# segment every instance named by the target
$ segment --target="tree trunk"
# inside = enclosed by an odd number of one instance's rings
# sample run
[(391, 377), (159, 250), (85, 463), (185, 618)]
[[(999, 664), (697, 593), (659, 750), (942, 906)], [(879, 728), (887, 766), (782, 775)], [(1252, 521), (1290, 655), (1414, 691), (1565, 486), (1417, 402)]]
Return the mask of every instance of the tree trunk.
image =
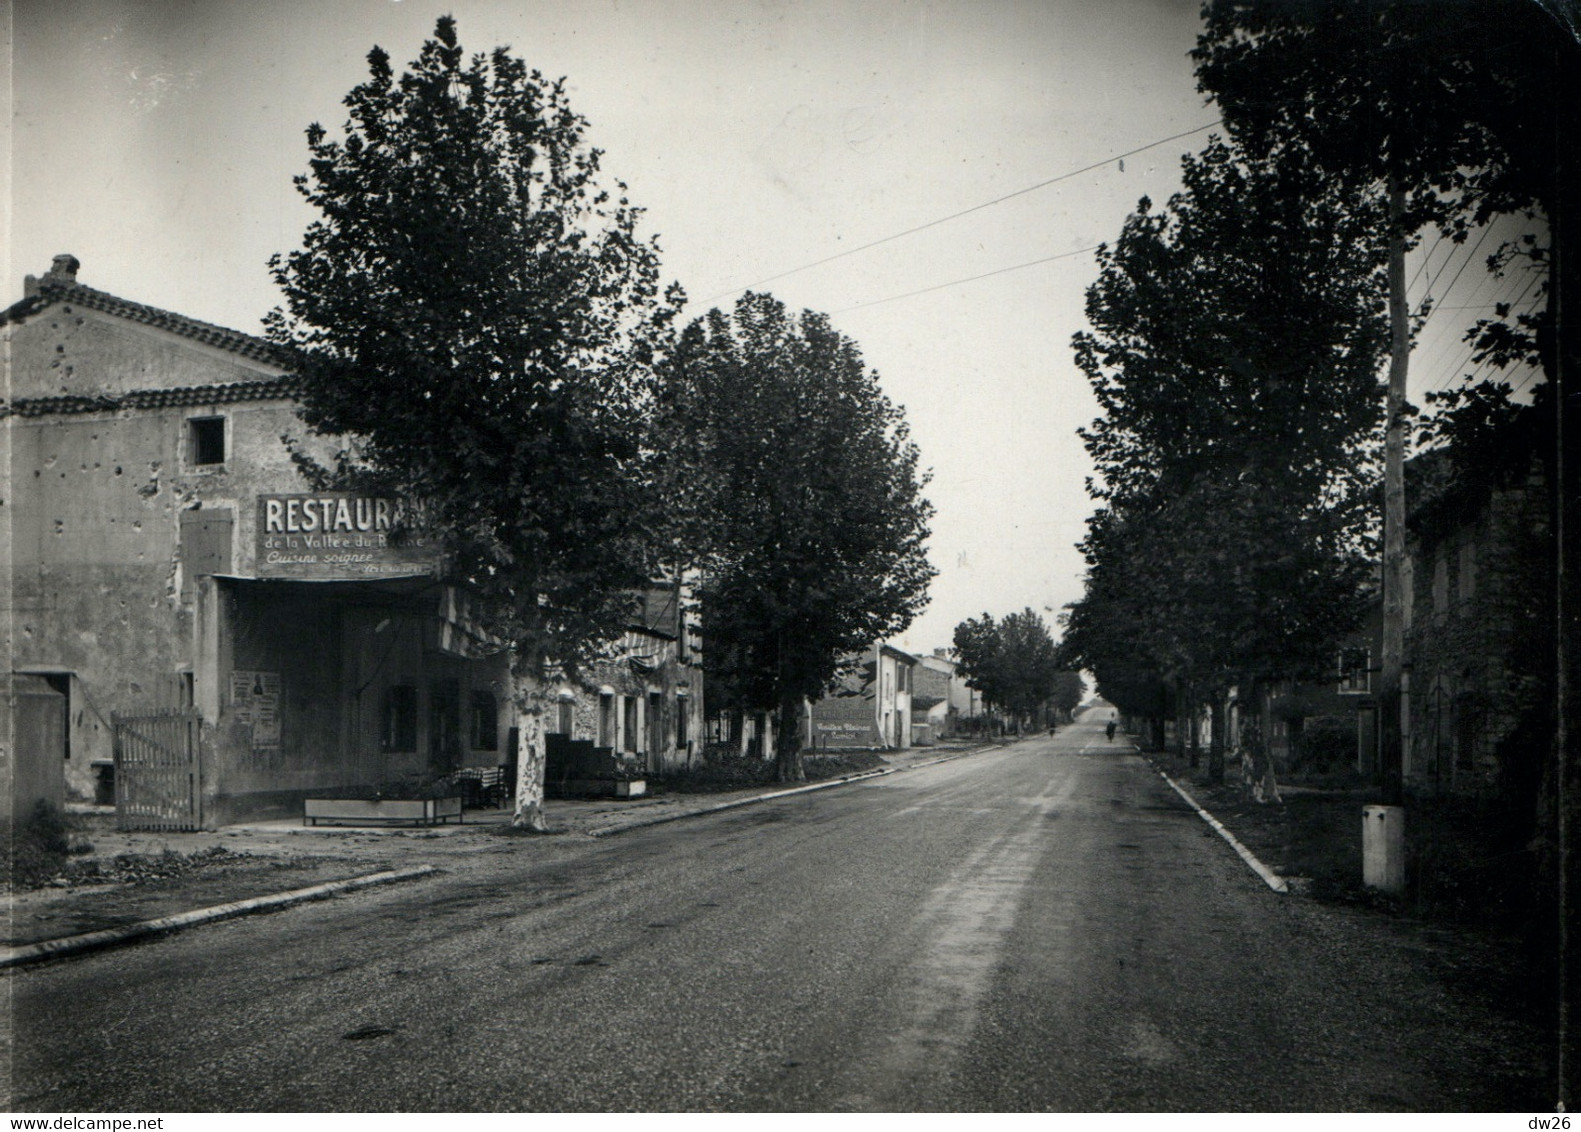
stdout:
[(516, 699), (519, 737), (517, 779), (515, 786), (515, 803), (512, 824), (514, 828), (540, 832), (548, 831), (543, 811), (546, 758), (543, 719), (547, 708), (545, 690), (541, 680), (517, 677)]
[(802, 744), (799, 729), (799, 710), (800, 702), (797, 697), (785, 696), (780, 701), (775, 757), (777, 781), (784, 783), (805, 781), (806, 777), (802, 757)]
[(1208, 770), (1210, 784), (1219, 785), (1224, 782), (1225, 770), (1226, 709), (1223, 692), (1214, 694), (1211, 707), (1210, 738)]
[(1186, 738), (1190, 769), (1197, 769), (1200, 763), (1200, 744), (1197, 725), (1197, 708), (1194, 695), (1188, 690), (1185, 700), (1185, 707), (1184, 724), (1188, 730)]
[(1243, 783), (1248, 794), (1256, 803), (1281, 802), (1269, 740), (1268, 695), (1266, 688), (1255, 684), (1250, 703), (1254, 710), (1242, 712), (1242, 763)]

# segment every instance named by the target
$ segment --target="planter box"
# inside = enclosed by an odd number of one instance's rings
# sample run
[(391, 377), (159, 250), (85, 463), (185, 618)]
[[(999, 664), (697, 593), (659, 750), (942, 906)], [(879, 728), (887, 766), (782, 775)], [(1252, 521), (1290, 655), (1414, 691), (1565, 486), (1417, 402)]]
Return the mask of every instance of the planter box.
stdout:
[(462, 799), (458, 796), (428, 799), (304, 799), (304, 824), (316, 824), (320, 821), (349, 824), (405, 823), (431, 825), (451, 820), (462, 821)]
[(562, 784), (561, 791), (569, 796), (632, 798), (640, 797), (646, 795), (646, 784), (644, 779), (624, 780), (594, 779), (569, 779)]

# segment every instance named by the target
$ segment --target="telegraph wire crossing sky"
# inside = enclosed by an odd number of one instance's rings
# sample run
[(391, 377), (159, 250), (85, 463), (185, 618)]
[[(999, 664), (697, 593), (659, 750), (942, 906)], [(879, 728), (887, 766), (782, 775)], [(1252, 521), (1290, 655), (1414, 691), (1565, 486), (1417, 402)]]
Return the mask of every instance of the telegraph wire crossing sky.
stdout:
[[(858, 343), (891, 399), (902, 405), (933, 482), (932, 604), (897, 644), (921, 652), (948, 645), (955, 623), (988, 610), (997, 617), (1029, 606), (1050, 620), (1080, 593), (1090, 463), (1075, 433), (1098, 409), (1070, 354), (1098, 244), (1111, 243), (1142, 195), (1161, 203), (1179, 188), (1179, 156), (1204, 144), (1217, 116), (1196, 90), (1188, 56), (1200, 23), (1198, 0), (956, 0), (901, 4), (740, 2), (428, 0), (14, 0), (9, 237), (0, 253), (10, 303), (21, 296), (21, 274), (44, 272), (57, 252), (78, 255), (85, 285), (251, 333), (279, 299), (264, 267), (270, 255), (296, 248), (312, 214), (290, 183), (307, 166), (306, 126), (318, 121), (335, 136), (375, 43), (402, 68), (447, 13), (469, 54), (504, 45), (548, 77), (566, 76), (572, 107), (586, 118), (608, 182), (622, 180), (662, 247), (664, 276), (687, 288), (689, 319), (748, 290), (768, 290), (792, 308), (825, 311)], [(1415, 254), (1438, 304), (1428, 329), (1450, 341), (1472, 320), (1487, 274), (1426, 239)], [(1461, 348), (1422, 341), (1436, 365), (1430, 376), (1413, 363), (1413, 392), (1451, 381)]]
[[(1219, 119), (1211, 123), (1148, 144), (1072, 171), (1050, 178), (1016, 191), (861, 245), (759, 280), (735, 291), (722, 293), (703, 301), (707, 304), (787, 277), (882, 245), (954, 220), (1085, 173), (1096, 171), (1116, 161), (1123, 170), (1124, 158), (1133, 156), (1160, 145), (1202, 132), (1220, 124)], [(1032, 263), (1043, 263), (1059, 257), (1047, 257)], [(890, 300), (875, 300), (867, 305)], [(1094, 250), (1096, 246), (1081, 251)], [(1077, 253), (1061, 253), (1067, 255)]]

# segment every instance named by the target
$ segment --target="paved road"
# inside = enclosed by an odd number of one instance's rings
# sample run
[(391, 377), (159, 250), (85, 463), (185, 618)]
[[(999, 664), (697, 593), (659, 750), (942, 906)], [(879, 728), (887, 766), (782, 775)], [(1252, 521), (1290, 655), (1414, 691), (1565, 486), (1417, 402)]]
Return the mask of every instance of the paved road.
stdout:
[(1517, 1095), (1531, 1038), (1444, 980), (1452, 964), (1422, 931), (1270, 892), (1143, 762), (1092, 724), (951, 763), (614, 838), (506, 839), (441, 877), (5, 975), (15, 1008), (15, 1102), (18, 1111), (324, 1110), (1162, 1110), (1515, 1109), (1543, 1103)]

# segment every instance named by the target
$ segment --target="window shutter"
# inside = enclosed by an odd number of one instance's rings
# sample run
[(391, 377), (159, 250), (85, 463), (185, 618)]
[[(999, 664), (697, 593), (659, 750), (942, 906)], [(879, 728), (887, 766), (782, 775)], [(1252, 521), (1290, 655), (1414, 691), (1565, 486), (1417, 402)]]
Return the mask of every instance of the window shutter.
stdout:
[(203, 575), (226, 574), (231, 571), (233, 514), (227, 507), (183, 512), (181, 516), (180, 545), (182, 585), (181, 600), (188, 603), (193, 600), (196, 578)]

